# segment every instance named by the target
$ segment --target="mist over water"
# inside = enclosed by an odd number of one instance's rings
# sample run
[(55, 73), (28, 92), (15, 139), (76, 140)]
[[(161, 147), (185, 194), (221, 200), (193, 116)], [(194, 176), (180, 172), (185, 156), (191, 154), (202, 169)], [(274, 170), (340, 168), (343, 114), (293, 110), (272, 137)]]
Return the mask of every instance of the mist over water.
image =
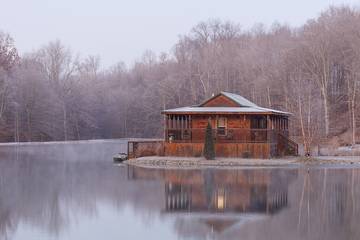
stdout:
[(360, 219), (360, 191), (358, 185), (360, 178), (360, 169), (335, 167), (329, 168), (278, 168), (166, 170), (137, 168), (113, 165), (112, 158), (113, 154), (126, 150), (126, 141), (118, 140), (75, 143), (53, 144), (32, 144), (0, 146), (0, 239), (204, 239), (268, 239), (272, 240), (287, 239), (359, 239), (360, 231), (357, 224)]

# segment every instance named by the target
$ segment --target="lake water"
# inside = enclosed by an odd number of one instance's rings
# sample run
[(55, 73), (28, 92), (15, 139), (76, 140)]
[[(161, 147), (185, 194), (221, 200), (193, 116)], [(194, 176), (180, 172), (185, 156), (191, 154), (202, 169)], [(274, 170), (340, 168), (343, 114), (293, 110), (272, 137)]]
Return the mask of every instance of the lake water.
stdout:
[(57, 239), (87, 240), (104, 239), (227, 239), (266, 239), (270, 240), (295, 239), (360, 239), (360, 169), (343, 167), (281, 168), (174, 170), (154, 170), (112, 165), (112, 156), (116, 153), (124, 150), (126, 146), (124, 141), (99, 141), (99, 142), (56, 144), (32, 144), (20, 146), (0, 146), (0, 239), (24, 239), (28, 240)]

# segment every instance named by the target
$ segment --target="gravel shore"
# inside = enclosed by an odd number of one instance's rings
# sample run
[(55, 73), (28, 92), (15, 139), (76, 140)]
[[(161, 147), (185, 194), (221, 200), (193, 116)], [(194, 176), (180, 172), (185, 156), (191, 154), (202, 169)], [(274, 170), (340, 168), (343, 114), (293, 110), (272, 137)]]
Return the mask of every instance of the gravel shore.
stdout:
[(197, 158), (193, 157), (173, 157), (151, 156), (146, 157), (142, 157), (126, 161), (124, 163), (135, 166), (150, 168), (191, 168), (214, 167), (220, 168), (223, 167), (280, 167), (308, 165), (319, 165), (328, 164), (349, 165), (360, 166), (360, 157), (333, 157), (329, 156), (325, 157), (308, 158), (300, 157), (292, 157), (269, 159), (226, 158), (216, 158), (216, 160), (207, 160), (202, 157)]
[(294, 157), (290, 158), (278, 159), (253, 159), (231, 158), (218, 158), (215, 160), (207, 160), (203, 158), (181, 157), (168, 157), (151, 156), (147, 157), (142, 157), (126, 161), (125, 163), (130, 165), (151, 168), (189, 168), (212, 167), (237, 167), (268, 166), (268, 167), (275, 166), (284, 166), (295, 165), (299, 164), (298, 162), (298, 158)]

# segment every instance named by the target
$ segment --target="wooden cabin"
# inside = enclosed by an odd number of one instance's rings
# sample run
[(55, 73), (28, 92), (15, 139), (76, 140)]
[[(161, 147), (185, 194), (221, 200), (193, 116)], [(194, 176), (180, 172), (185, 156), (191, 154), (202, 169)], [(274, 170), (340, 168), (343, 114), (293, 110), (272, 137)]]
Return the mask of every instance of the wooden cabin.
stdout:
[(287, 155), (296, 155), (298, 147), (296, 143), (289, 139), (289, 118), (291, 114), (287, 112), (261, 107), (241, 96), (233, 93), (221, 92), (196, 106), (183, 107), (165, 110), (161, 113), (165, 115), (164, 138), (164, 156), (189, 156), (198, 157), (202, 155), (205, 138), (205, 133), (208, 122), (210, 121), (212, 128), (215, 145), (215, 152), (217, 157), (236, 157), (259, 158), (268, 158)]

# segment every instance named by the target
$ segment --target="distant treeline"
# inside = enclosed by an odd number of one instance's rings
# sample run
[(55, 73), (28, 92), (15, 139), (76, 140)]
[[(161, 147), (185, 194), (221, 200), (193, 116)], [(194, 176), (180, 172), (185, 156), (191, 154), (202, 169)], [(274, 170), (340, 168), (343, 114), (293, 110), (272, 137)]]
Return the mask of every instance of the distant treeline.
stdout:
[(241, 29), (240, 24), (215, 20), (199, 23), (188, 34), (181, 36), (170, 52), (157, 56), (151, 52), (146, 52), (141, 60), (128, 68), (121, 62), (106, 70), (99, 70), (99, 58), (92, 56), (81, 59), (59, 41), (52, 42), (38, 50), (19, 57), (12, 38), (3, 32), (0, 37), (0, 140), (5, 141), (33, 141), (133, 137), (160, 137), (162, 132), (162, 117), (160, 113), (161, 109), (195, 104), (222, 90), (240, 94), (263, 106), (292, 112), (292, 136), (298, 136), (305, 145), (346, 132), (349, 134), (349, 143), (355, 143), (360, 114), (358, 101), (360, 86), (360, 10), (348, 7), (331, 7), (316, 18), (297, 28), (276, 24), (268, 29), (259, 24), (248, 30)]

